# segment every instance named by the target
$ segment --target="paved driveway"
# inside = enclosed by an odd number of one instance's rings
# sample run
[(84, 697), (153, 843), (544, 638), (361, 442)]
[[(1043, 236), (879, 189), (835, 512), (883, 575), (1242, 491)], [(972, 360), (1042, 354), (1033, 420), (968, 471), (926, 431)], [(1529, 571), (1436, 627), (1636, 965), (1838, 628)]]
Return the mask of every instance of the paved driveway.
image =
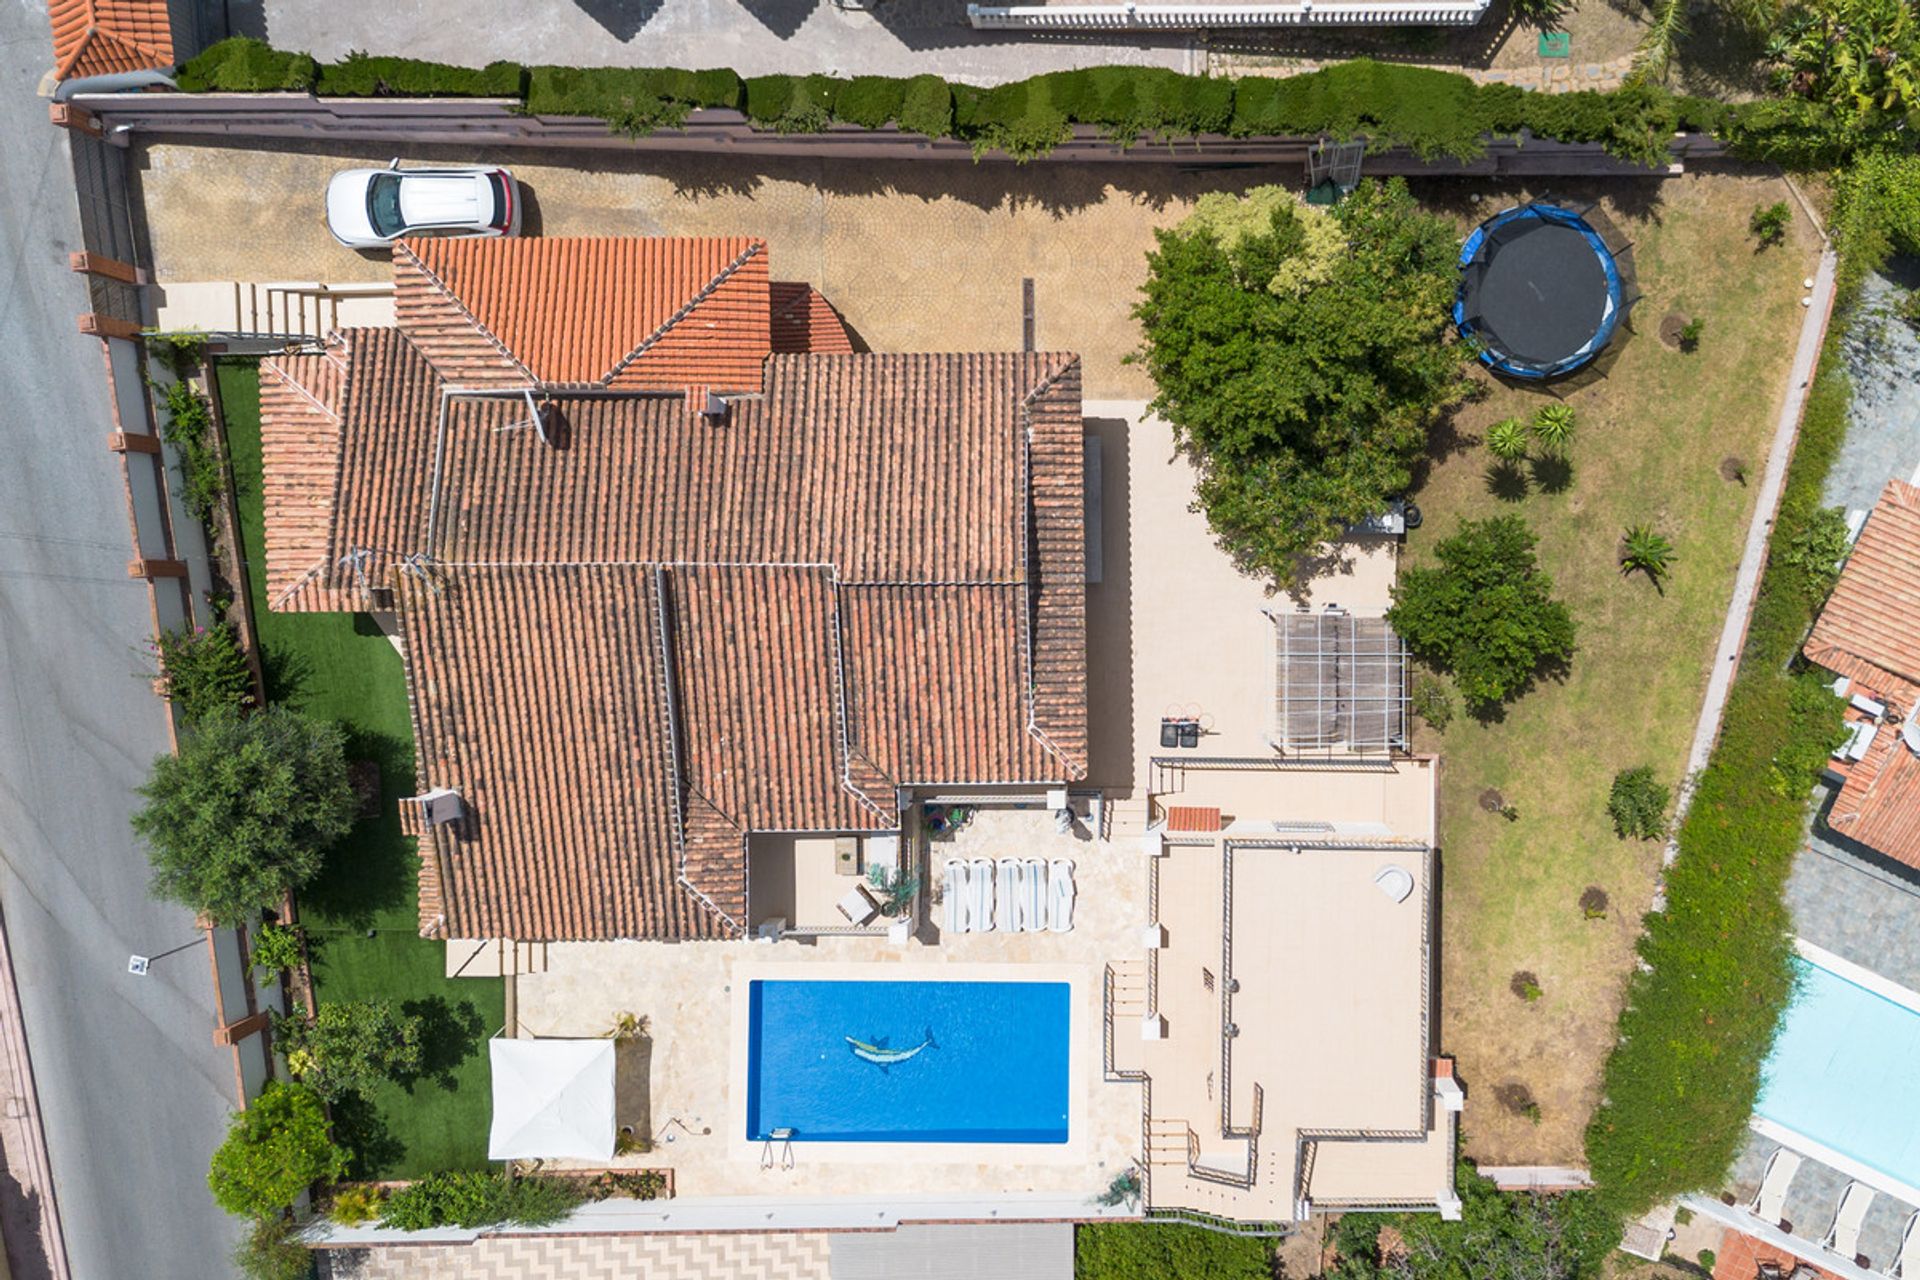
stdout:
[(1137, 64), (1201, 71), (1205, 60), (1185, 33), (1124, 40), (1085, 34), (1067, 37), (976, 31), (967, 24), (964, 0), (874, 0), (871, 11), (844, 11), (827, 0), (422, 0), (228, 0), (228, 14), (233, 30), (334, 60), (354, 49), (474, 65), (504, 58), (532, 65), (730, 67), (748, 77), (776, 72), (909, 75), (933, 72), (952, 80), (988, 84), (1081, 65)]
[[(1298, 178), (1298, 169), (1184, 173), (1170, 166), (822, 162), (674, 155), (565, 157), (553, 164), (541, 152), (494, 150), (488, 158), (510, 164), (530, 190), (540, 234), (752, 234), (767, 238), (775, 279), (809, 280), (820, 288), (875, 351), (1017, 350), (1021, 340), (1021, 280), (1035, 280), (1037, 346), (1078, 351), (1085, 357), (1089, 399), (1144, 399), (1153, 394), (1143, 369), (1120, 363), (1139, 343), (1131, 313), (1156, 228), (1178, 222), (1201, 191)], [(159, 143), (139, 155), (157, 276), (162, 281), (389, 280), (387, 256), (341, 249), (318, 225), (318, 198), (330, 172), (375, 154), (272, 152)], [(475, 158), (473, 154), (422, 150), (405, 160)]]
[[(0, 13), (0, 168), (11, 176), (0, 213), (0, 401), (6, 407), (8, 461), (0, 475), (0, 891), (75, 1280), (200, 1280), (225, 1274), (234, 1226), (212, 1203), (204, 1182), (208, 1158), (224, 1127), (234, 1089), (231, 1055), (212, 1046), (213, 992), (203, 948), (159, 960), (145, 980), (126, 974), (129, 952), (155, 954), (196, 937), (187, 912), (148, 900), (146, 860), (134, 845), (127, 821), (151, 758), (168, 747), (162, 707), (136, 676), (151, 623), (145, 588), (124, 572), (131, 548), (124, 481), (104, 441), (111, 424), (100, 346), (74, 329), (87, 292), (66, 266), (66, 254), (81, 247), (69, 148), (31, 88), (52, 60), (45, 7), (18, 3)], [(38, 1242), (7, 1240), (16, 1260)], [(21, 1265), (20, 1280), (41, 1274)]]

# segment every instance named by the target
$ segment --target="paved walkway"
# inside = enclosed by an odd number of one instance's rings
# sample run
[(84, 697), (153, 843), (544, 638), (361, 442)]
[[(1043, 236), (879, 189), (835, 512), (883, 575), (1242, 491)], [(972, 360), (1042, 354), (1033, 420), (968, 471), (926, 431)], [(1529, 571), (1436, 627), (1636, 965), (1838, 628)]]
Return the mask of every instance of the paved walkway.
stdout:
[(520, 1238), (482, 1237), (471, 1245), (407, 1246), (321, 1251), (321, 1280), (614, 1280), (618, 1277), (644, 1277), (648, 1280), (827, 1280), (830, 1236), (825, 1233), (737, 1235), (641, 1235)]
[[(1543, 60), (1536, 66), (1478, 69), (1450, 63), (1417, 63), (1409, 64), (1462, 74), (1482, 84), (1512, 84), (1526, 89), (1557, 93), (1589, 90), (1611, 91), (1621, 87), (1635, 60), (1629, 55), (1602, 62), (1577, 62), (1565, 59)], [(1289, 77), (1319, 70), (1331, 64), (1329, 60), (1301, 59), (1278, 63), (1271, 60), (1228, 53), (1210, 55), (1207, 70), (1213, 75)]]
[(70, 1273), (35, 1082), (29, 1055), (4, 920), (0, 918), (0, 1098), (5, 1098), (0, 1128), (0, 1235), (4, 1238), (6, 1268), (0, 1270), (15, 1280), (66, 1280)]
[(1199, 71), (1193, 38), (1186, 33), (1114, 35), (1079, 33), (1064, 37), (973, 30), (965, 19), (966, 0), (877, 0), (872, 11), (847, 11), (826, 0), (553, 0), (536, 4), (487, 5), (478, 20), (467, 0), (231, 0), (229, 17), (235, 33), (264, 37), (282, 48), (307, 50), (321, 59), (336, 59), (355, 49), (474, 65), (497, 59), (576, 66), (730, 67), (746, 77), (774, 73), (909, 76), (931, 72), (958, 81), (988, 85), (1055, 70), (1107, 65), (1147, 65)]

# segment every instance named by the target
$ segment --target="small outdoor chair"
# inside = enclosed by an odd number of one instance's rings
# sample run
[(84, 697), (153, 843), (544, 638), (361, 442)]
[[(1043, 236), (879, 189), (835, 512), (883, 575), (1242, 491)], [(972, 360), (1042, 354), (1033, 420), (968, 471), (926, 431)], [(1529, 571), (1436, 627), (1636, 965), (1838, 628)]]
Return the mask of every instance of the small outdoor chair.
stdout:
[(1802, 1156), (1781, 1146), (1769, 1156), (1757, 1194), (1750, 1208), (1755, 1215), (1771, 1225), (1781, 1222), (1788, 1189), (1802, 1162)]
[(1823, 1246), (1850, 1260), (1857, 1257), (1861, 1226), (1874, 1198), (1874, 1190), (1857, 1181), (1851, 1181), (1846, 1187), (1836, 1210), (1835, 1218), (1823, 1241)]

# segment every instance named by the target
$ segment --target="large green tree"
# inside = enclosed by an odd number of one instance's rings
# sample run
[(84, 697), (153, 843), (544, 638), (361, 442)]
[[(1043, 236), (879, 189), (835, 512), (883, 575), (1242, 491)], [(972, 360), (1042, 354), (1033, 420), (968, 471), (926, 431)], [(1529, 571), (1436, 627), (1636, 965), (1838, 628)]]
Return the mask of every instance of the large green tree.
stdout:
[(319, 871), (325, 849), (350, 829), (356, 804), (346, 773), (343, 735), (336, 726), (311, 720), (285, 708), (271, 707), (244, 718), (229, 712), (213, 715), (183, 740), (179, 754), (157, 758), (148, 782), (139, 789), (146, 803), (131, 821), (149, 849), (155, 894), (185, 904), (222, 924), (235, 924), (310, 880)]
[(1552, 579), (1539, 570), (1534, 550), (1537, 538), (1519, 516), (1464, 522), (1458, 532), (1435, 546), (1436, 565), (1425, 565), (1402, 572), (1386, 617), (1416, 656), (1451, 673), (1465, 700), (1480, 708), (1492, 707), (1522, 693), (1540, 671), (1566, 663), (1574, 651), (1575, 625), (1566, 605), (1552, 598)]
[(419, 1073), (423, 1059), (423, 1018), (400, 1011), (390, 1000), (360, 1001), (351, 1000), (325, 1003), (311, 1019), (304, 1007), (296, 1006), (292, 1014), (274, 1018), (274, 1040), (297, 1078), (330, 1103), (347, 1093), (365, 1093), (386, 1079), (404, 1079)]
[(1308, 207), (1279, 188), (1257, 188), (1244, 197), (1208, 196), (1182, 225), (1160, 232), (1135, 314), (1143, 325), (1143, 359), (1159, 391), (1152, 405), (1199, 467), (1198, 502), (1221, 541), (1245, 567), (1293, 584), (1305, 557), (1356, 520), (1378, 513), (1411, 483), (1411, 467), (1438, 416), (1465, 396), (1467, 349), (1449, 336), (1448, 310), (1457, 281), (1458, 238), (1450, 222), (1419, 209), (1402, 181), (1365, 182), (1330, 212)]
[[(1620, 1237), (1621, 1222), (1589, 1191), (1552, 1196), (1502, 1193), (1470, 1164), (1461, 1163), (1455, 1179), (1463, 1210), (1459, 1219), (1451, 1222), (1432, 1214), (1409, 1214), (1388, 1218), (1367, 1214), (1346, 1215), (1333, 1230), (1338, 1260), (1329, 1273), (1337, 1280), (1586, 1280), (1597, 1275)], [(1401, 1237), (1397, 1247), (1383, 1254), (1378, 1237), (1383, 1225), (1392, 1225)]]

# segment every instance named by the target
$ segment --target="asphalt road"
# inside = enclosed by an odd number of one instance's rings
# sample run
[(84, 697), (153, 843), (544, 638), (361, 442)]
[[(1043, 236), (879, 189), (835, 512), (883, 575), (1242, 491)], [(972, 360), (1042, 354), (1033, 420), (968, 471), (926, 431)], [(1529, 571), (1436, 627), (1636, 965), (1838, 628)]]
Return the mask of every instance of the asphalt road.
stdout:
[(212, 1045), (213, 990), (204, 948), (160, 959), (146, 979), (126, 973), (129, 952), (159, 953), (196, 937), (188, 912), (148, 900), (145, 861), (127, 827), (136, 785), (167, 742), (162, 706), (138, 677), (150, 624), (145, 588), (124, 574), (131, 547), (119, 462), (104, 447), (111, 420), (99, 343), (75, 331), (86, 292), (65, 261), (81, 245), (68, 146), (33, 89), (52, 59), (44, 4), (21, 0), (0, 13), (0, 174), (0, 414), (7, 449), (0, 471), (0, 886), (73, 1276), (80, 1280), (199, 1280), (228, 1274), (236, 1226), (210, 1201), (204, 1173), (233, 1103), (231, 1054)]

